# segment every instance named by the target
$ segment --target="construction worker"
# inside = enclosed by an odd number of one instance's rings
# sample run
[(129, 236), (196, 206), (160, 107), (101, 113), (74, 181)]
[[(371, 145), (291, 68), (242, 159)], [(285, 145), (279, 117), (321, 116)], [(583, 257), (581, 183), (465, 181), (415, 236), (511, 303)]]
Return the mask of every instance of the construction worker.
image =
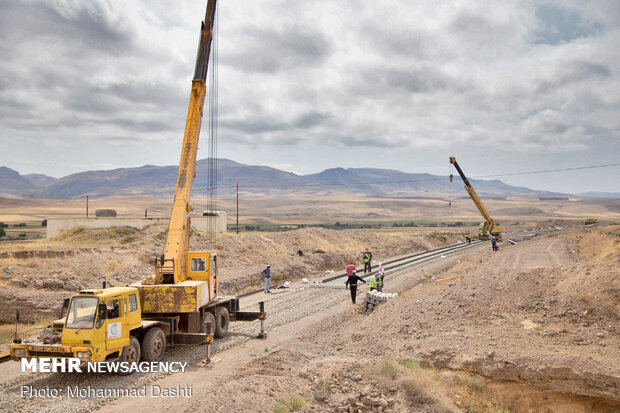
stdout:
[(377, 272), (377, 275), (380, 279), (381, 284), (382, 288), (384, 284), (385, 270), (382, 264), (383, 263), (379, 263), (379, 268)]
[(372, 274), (369, 279), (368, 282), (370, 289), (370, 291), (376, 290), (380, 292), (382, 291), (382, 286), (381, 279), (376, 274)]
[(464, 236), (462, 233), (460, 236), (460, 242), (458, 243), (463, 243), (464, 241)]
[(346, 282), (345, 283), (345, 288), (350, 287), (352, 303), (356, 305), (356, 300), (357, 282), (360, 281), (366, 284), (366, 283), (362, 278), (357, 275), (355, 270), (353, 270), (351, 274), (347, 278)]
[(264, 292), (265, 294), (270, 293), (270, 283), (271, 271), (269, 263), (261, 273), (261, 275), (264, 279)]
[(495, 236), (494, 235), (491, 237), (492, 249), (494, 251), (498, 251), (499, 249), (497, 245), (497, 240)]
[(350, 264), (346, 266), (346, 272), (347, 276), (351, 276), (356, 270), (356, 266), (354, 264)]
[(471, 244), (471, 233), (468, 232), (466, 236), (468, 243), (469, 244)]
[(366, 248), (366, 252), (363, 253), (364, 269), (364, 273), (365, 275), (368, 270), (369, 273), (372, 272), (371, 267), (372, 254)]

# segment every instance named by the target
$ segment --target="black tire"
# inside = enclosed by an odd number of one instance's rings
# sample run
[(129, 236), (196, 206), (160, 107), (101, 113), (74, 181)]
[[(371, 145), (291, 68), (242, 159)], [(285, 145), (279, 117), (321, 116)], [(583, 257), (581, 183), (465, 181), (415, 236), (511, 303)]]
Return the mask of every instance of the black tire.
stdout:
[[(140, 343), (135, 336), (130, 336), (130, 341), (129, 345), (124, 347), (120, 357), (120, 362), (139, 363), (141, 355), (141, 350)], [(119, 375), (126, 375), (131, 374), (128, 372), (124, 373), (119, 371)]]
[(153, 327), (147, 331), (142, 340), (142, 356), (144, 360), (149, 362), (162, 360), (164, 356), (166, 347), (166, 338), (164, 333), (160, 327)]
[(201, 327), (200, 332), (203, 333), (207, 333), (206, 328), (206, 321), (211, 321), (211, 326), (212, 330), (215, 329), (216, 325), (216, 320), (214, 314), (209, 311), (205, 311), (203, 315)]
[(215, 337), (222, 338), (226, 336), (227, 334), (230, 322), (230, 316), (227, 308), (222, 306), (217, 308), (216, 313), (215, 333)]

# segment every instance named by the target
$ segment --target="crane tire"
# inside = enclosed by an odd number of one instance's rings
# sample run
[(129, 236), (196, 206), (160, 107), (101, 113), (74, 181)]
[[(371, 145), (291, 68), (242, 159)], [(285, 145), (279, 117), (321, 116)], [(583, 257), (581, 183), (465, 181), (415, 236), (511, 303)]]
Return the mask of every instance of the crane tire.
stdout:
[(227, 308), (223, 306), (217, 308), (216, 312), (215, 333), (215, 337), (222, 338), (226, 336), (227, 334), (230, 322), (230, 316)]
[(216, 320), (215, 316), (212, 312), (208, 311), (205, 311), (203, 315), (201, 327), (200, 332), (203, 333), (207, 333), (206, 328), (206, 323), (207, 321), (211, 321), (212, 330), (216, 329)]
[(160, 327), (152, 327), (145, 334), (142, 341), (142, 355), (144, 360), (149, 362), (162, 360), (164, 356), (166, 347), (166, 338), (164, 333)]
[[(134, 363), (139, 363), (141, 355), (141, 350), (140, 343), (135, 336), (130, 336), (130, 341), (129, 345), (124, 347), (121, 354), (119, 362), (126, 362), (131, 364)], [(131, 374), (128, 372), (124, 373), (119, 371), (119, 375), (126, 375)]]

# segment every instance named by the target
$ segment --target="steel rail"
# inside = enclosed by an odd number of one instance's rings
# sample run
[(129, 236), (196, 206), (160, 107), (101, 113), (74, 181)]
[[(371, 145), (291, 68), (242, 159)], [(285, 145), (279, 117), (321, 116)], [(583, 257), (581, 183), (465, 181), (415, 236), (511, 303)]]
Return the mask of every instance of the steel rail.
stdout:
[[(420, 252), (402, 257), (392, 259), (385, 261), (384, 268), (386, 271), (391, 270), (401, 269), (420, 262), (435, 258), (444, 254), (448, 254), (484, 243), (484, 241), (476, 240), (469, 244), (470, 243), (455, 244), (448, 246)], [(321, 284), (327, 283), (347, 276), (346, 270), (335, 275), (325, 278), (320, 281)], [(237, 295), (237, 297), (242, 298), (265, 291), (262, 287), (261, 289), (251, 291)], [(375, 270), (368, 274), (363, 276), (362, 278), (367, 278), (379, 271)], [(276, 289), (280, 286), (272, 286), (271, 289)]]

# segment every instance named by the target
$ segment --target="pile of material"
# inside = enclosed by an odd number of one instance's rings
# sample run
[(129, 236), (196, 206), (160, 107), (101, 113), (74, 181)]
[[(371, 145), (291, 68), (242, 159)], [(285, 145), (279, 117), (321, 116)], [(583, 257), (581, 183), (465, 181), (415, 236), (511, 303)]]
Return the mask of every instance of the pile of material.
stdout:
[(363, 312), (367, 314), (371, 313), (378, 306), (386, 302), (387, 302), (388, 298), (393, 298), (399, 295), (396, 293), (387, 293), (375, 291), (371, 291), (366, 294), (362, 307)]

